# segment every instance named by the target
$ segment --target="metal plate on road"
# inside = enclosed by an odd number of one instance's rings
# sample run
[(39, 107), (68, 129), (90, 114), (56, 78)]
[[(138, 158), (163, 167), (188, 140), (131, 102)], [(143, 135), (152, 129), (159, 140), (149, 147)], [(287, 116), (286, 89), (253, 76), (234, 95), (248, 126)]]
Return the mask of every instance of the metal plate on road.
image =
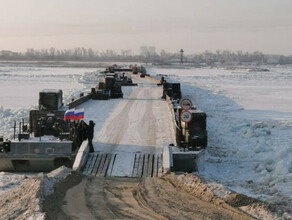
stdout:
[(192, 103), (190, 99), (186, 98), (185, 98), (181, 100), (180, 103), (181, 108), (185, 110), (190, 110), (192, 107)]
[(180, 117), (183, 122), (188, 123), (192, 120), (192, 116), (191, 112), (187, 111), (189, 110), (186, 110), (182, 111), (182, 112)]

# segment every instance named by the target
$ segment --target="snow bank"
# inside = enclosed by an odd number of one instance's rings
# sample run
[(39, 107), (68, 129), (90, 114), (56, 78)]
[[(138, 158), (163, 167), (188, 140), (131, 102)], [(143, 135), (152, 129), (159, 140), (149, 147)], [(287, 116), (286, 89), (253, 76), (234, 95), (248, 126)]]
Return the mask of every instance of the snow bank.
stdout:
[(69, 103), (72, 99), (73, 98), (78, 98), (81, 92), (86, 93), (90, 92), (91, 87), (95, 87), (96, 85), (100, 80), (103, 76), (103, 75), (99, 73), (101, 71), (95, 71), (93, 72), (86, 72), (80, 75), (75, 75), (72, 79), (71, 85), (70, 88), (63, 91), (64, 93), (64, 98), (63, 96), (64, 103)]
[(0, 180), (1, 178), (0, 185), (0, 195), (9, 190), (18, 186), (25, 181), (28, 180), (29, 177), (33, 175), (34, 174), (27, 173), (29, 174), (17, 174), (13, 173), (0, 172)]
[(46, 175), (42, 173), (35, 177), (30, 178), (19, 186), (10, 191), (5, 193), (0, 196), (0, 219), (33, 219), (40, 220), (45, 219), (45, 214), (41, 212), (41, 205), (46, 196), (51, 195), (54, 191), (54, 185), (59, 182), (66, 178), (72, 171), (64, 166), (57, 169)]
[[(161, 74), (168, 74), (170, 80), (182, 82), (182, 92), (184, 96), (189, 96), (199, 109), (203, 110), (208, 114), (207, 124), (209, 144), (205, 170), (199, 174), (210, 181), (214, 181), (228, 186), (231, 190), (284, 206), (292, 211), (292, 140), (291, 136), (292, 128), (292, 83), (292, 67), (282, 69), (271, 67), (269, 72), (254, 72), (235, 70), (199, 69), (176, 70), (152, 69), (152, 71)], [(274, 93), (269, 92), (270, 88)]]
[[(35, 108), (34, 106), (29, 106), (26, 108), (14, 108), (16, 109), (5, 108), (1, 106), (0, 107), (0, 134), (3, 135), (4, 135), (5, 139), (8, 138), (12, 138), (13, 136), (13, 132), (14, 122), (16, 121), (18, 122), (22, 120), (23, 119), (25, 119), (26, 124), (28, 121), (29, 110)], [(16, 131), (18, 132), (19, 124), (17, 123), (16, 127)]]

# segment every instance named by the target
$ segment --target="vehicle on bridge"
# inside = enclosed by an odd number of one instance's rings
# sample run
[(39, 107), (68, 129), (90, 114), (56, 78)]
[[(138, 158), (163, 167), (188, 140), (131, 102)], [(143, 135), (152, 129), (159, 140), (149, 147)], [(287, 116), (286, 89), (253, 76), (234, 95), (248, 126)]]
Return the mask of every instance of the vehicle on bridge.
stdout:
[(107, 67), (105, 71), (104, 72), (104, 73), (108, 73), (123, 72), (131, 72), (132, 70), (132, 68), (130, 68), (122, 66), (118, 66), (117, 64), (113, 64), (113, 65)]
[[(206, 124), (207, 116), (205, 112), (196, 109), (189, 99), (188, 101), (188, 105), (184, 106), (182, 104), (182, 100), (187, 100), (182, 98), (180, 87), (180, 83), (168, 83), (163, 77), (157, 85), (163, 85), (163, 90), (162, 99), (166, 100), (172, 114), (172, 119), (175, 133), (176, 143), (168, 148), (175, 149), (175, 152), (170, 153), (171, 157), (172, 165), (171, 169), (174, 171), (179, 171), (190, 172), (197, 171), (203, 169), (202, 160), (205, 150), (207, 146), (207, 133)], [(186, 118), (183, 117), (185, 114)]]
[(24, 120), (19, 123), (18, 135), (16, 135), (17, 130), (16, 121), (14, 125), (14, 138), (11, 140), (0, 137), (0, 171), (51, 171), (63, 165), (70, 167), (72, 167), (77, 151), (81, 143), (81, 141), (77, 139), (75, 128), (72, 123), (63, 120), (65, 112), (68, 108), (63, 105), (63, 94), (62, 90), (44, 90), (39, 93), (39, 108), (35, 110), (31, 110), (29, 114), (29, 126), (24, 123)]

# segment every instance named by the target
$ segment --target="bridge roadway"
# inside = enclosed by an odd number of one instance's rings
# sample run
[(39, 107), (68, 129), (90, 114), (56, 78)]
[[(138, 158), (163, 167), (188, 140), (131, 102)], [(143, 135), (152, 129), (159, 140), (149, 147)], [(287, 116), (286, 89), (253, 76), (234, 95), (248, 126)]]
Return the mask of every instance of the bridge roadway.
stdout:
[(170, 113), (167, 105), (165, 101), (161, 99), (163, 89), (154, 83), (138, 76), (133, 76), (133, 81), (138, 83), (138, 87), (123, 87), (124, 99), (96, 100), (90, 100), (78, 108), (85, 108), (85, 121), (93, 120), (96, 124), (93, 144), (96, 152), (90, 155), (83, 173), (89, 175), (102, 176), (139, 177), (160, 176), (162, 171), (161, 166), (163, 144), (165, 140), (169, 143), (174, 143), (174, 136)]
[[(163, 144), (165, 140), (173, 143), (173, 133), (171, 123), (171, 117), (166, 102), (161, 100), (162, 88), (144, 79), (133, 77), (133, 81), (139, 81), (139, 87), (123, 88), (125, 99), (115, 99), (104, 101), (91, 101), (81, 106), (85, 108), (86, 121), (93, 120), (96, 124), (94, 143), (95, 153), (91, 154), (84, 172), (86, 176), (76, 173), (72, 173), (67, 180), (55, 187), (55, 193), (47, 198), (45, 204), (46, 219), (158, 219), (234, 219), (242, 219), (247, 220), (252, 219), (239, 210), (230, 206), (211, 195), (206, 186), (198, 182), (196, 188), (192, 190), (170, 175), (157, 178), (161, 172), (161, 157)], [(150, 177), (154, 178), (126, 178), (129, 177)]]

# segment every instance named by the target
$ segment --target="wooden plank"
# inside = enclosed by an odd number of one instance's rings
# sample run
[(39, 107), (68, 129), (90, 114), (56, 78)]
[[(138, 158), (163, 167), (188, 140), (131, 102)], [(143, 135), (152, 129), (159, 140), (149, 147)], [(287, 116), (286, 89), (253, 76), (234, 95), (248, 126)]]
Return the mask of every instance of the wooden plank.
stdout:
[(115, 162), (116, 156), (116, 154), (112, 155), (109, 165), (106, 175), (107, 176), (111, 176), (112, 170)]
[(97, 159), (96, 159), (94, 167), (91, 173), (91, 175), (96, 175), (98, 169), (100, 164), (101, 159), (103, 155), (104, 154), (98, 154), (97, 157)]
[[(143, 160), (143, 156), (140, 152), (137, 159), (137, 168), (135, 177), (141, 177), (142, 173), (142, 170), (143, 164), (141, 164)], [(139, 168), (141, 171), (139, 175)]]
[(149, 154), (145, 154), (144, 164), (143, 171), (143, 177), (147, 177), (148, 173), (148, 164)]
[(91, 163), (88, 169), (88, 172), (86, 173), (90, 174), (92, 171), (97, 158), (97, 153), (94, 153), (94, 155), (92, 159)]
[(94, 154), (91, 153), (89, 156), (86, 166), (84, 170), (84, 174), (88, 175), (89, 174), (88, 170), (89, 172), (89, 168), (92, 162), (92, 161)]
[(104, 166), (101, 172), (101, 176), (104, 177), (105, 177), (109, 166), (111, 160), (112, 154), (108, 154), (106, 158)]
[(89, 154), (87, 162), (85, 167), (83, 171), (83, 174), (87, 174), (87, 172), (89, 168), (93, 155), (94, 154)]
[(139, 163), (141, 155), (142, 154), (135, 154), (135, 160), (133, 172), (134, 176), (137, 177), (139, 167)]
[(159, 154), (158, 157), (158, 177), (161, 177), (162, 175), (162, 161), (163, 157), (162, 159), (162, 154)]
[(141, 154), (139, 159), (139, 163), (137, 177), (142, 177), (143, 168), (144, 160), (145, 155), (143, 154)]
[(148, 175), (146, 176), (151, 177), (152, 177), (153, 169), (153, 156), (155, 155), (151, 154), (149, 155), (148, 170)]
[(142, 155), (138, 154), (135, 154), (135, 159), (133, 169), (132, 177), (137, 177), (138, 173), (139, 164), (140, 156)]
[(158, 167), (157, 164), (158, 163), (157, 158), (158, 155), (156, 154), (154, 154), (154, 158), (153, 169), (153, 177), (157, 177), (158, 170), (157, 167)]
[(100, 164), (95, 176), (101, 176), (101, 173), (103, 169), (104, 165), (107, 155), (108, 154), (103, 154), (101, 159)]
[(139, 155), (135, 154), (134, 159), (134, 161), (132, 173), (132, 177), (134, 177), (136, 168), (137, 160), (138, 160), (138, 156)]
[(120, 177), (132, 177), (133, 168), (134, 164), (135, 154), (131, 152), (118, 152), (116, 156), (115, 163), (115, 164), (112, 171), (111, 176)]

